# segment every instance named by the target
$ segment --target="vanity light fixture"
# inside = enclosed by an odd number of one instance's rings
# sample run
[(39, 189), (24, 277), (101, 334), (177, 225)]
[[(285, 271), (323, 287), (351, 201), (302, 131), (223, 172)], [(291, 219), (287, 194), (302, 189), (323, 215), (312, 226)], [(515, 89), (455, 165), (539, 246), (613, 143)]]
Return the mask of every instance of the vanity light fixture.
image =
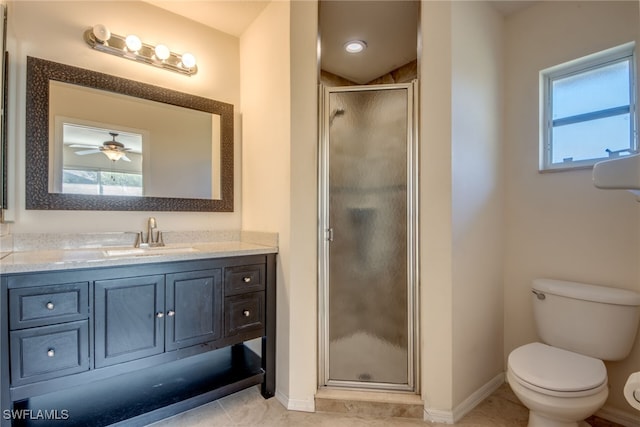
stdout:
[(345, 51), (349, 53), (359, 53), (365, 50), (367, 46), (366, 42), (365, 42), (361, 40), (351, 40), (353, 41), (348, 41), (344, 46)]
[(144, 63), (176, 72), (188, 75), (192, 75), (197, 73), (197, 69), (196, 60), (193, 54), (189, 53), (178, 54), (170, 51), (168, 47), (163, 44), (153, 45), (142, 42), (138, 36), (131, 34), (126, 36), (121, 36), (110, 32), (108, 28), (102, 24), (98, 24), (88, 29), (84, 33), (84, 41), (92, 48), (107, 53)]

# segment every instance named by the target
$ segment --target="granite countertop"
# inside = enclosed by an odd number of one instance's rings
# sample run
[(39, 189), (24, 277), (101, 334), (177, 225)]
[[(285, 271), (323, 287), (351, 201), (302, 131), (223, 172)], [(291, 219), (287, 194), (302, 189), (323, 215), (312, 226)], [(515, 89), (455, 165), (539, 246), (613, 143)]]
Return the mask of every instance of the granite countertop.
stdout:
[[(52, 248), (45, 244), (25, 250), (14, 251), (0, 260), (0, 274), (5, 274), (114, 266), (203, 259), (235, 256), (269, 254), (278, 252), (277, 237), (274, 233), (257, 233), (259, 238), (255, 238), (255, 234), (243, 234), (230, 234), (222, 240), (168, 243), (162, 247), (136, 248), (132, 246), (116, 245), (72, 248), (66, 247), (60, 249)], [(275, 238), (268, 238), (273, 234)]]

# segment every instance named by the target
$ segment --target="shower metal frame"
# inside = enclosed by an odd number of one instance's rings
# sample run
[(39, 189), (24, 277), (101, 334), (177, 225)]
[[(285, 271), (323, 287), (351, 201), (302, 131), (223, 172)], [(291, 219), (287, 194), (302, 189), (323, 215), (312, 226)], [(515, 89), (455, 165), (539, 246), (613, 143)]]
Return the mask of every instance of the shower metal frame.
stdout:
[[(419, 212), (419, 194), (418, 190), (419, 164), (419, 136), (418, 132), (419, 114), (419, 92), (418, 79), (410, 83), (354, 86), (329, 87), (319, 84), (319, 151), (318, 160), (319, 164), (318, 245), (319, 260), (318, 271), (318, 311), (319, 315), (318, 346), (318, 375), (319, 387), (349, 388), (356, 390), (380, 390), (419, 393), (419, 322), (419, 246), (418, 242)], [(385, 90), (397, 90), (404, 88), (407, 92), (407, 264), (407, 304), (408, 346), (407, 350), (408, 360), (407, 384), (335, 380), (329, 380), (329, 318), (328, 314), (329, 288), (329, 248), (333, 235), (329, 222), (329, 135), (330, 119), (329, 98), (330, 93)]]

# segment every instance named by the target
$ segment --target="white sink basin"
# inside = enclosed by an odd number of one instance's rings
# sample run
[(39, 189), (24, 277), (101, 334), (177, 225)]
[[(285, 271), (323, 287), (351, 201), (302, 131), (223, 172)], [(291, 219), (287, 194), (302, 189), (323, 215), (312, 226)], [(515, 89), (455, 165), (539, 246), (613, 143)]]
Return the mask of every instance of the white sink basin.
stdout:
[(166, 255), (178, 254), (185, 253), (198, 252), (198, 249), (191, 247), (152, 247), (148, 248), (134, 248), (118, 249), (104, 250), (103, 254), (108, 257), (116, 257), (139, 256)]

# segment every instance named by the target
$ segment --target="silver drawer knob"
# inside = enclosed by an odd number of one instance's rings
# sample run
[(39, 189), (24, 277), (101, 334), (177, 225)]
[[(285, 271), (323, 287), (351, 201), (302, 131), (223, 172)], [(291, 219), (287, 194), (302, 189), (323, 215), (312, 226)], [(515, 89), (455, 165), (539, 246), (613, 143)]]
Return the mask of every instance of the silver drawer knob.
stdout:
[(243, 310), (242, 314), (243, 314), (244, 317), (249, 317), (251, 313), (250, 312), (249, 310)]
[(46, 305), (45, 305), (48, 310), (53, 310), (55, 307), (54, 303), (50, 302), (47, 302)]
[(55, 356), (55, 352), (54, 349), (48, 349), (47, 354), (48, 357), (53, 357)]
[(175, 315), (175, 311), (171, 310), (170, 309), (167, 313), (167, 316), (171, 317)]
[(246, 283), (250, 283), (251, 281), (251, 277), (250, 277), (246, 276), (248, 277), (243, 277), (243, 281)]
[(157, 312), (156, 315), (157, 318), (161, 318), (164, 317), (164, 313), (162, 312)]

